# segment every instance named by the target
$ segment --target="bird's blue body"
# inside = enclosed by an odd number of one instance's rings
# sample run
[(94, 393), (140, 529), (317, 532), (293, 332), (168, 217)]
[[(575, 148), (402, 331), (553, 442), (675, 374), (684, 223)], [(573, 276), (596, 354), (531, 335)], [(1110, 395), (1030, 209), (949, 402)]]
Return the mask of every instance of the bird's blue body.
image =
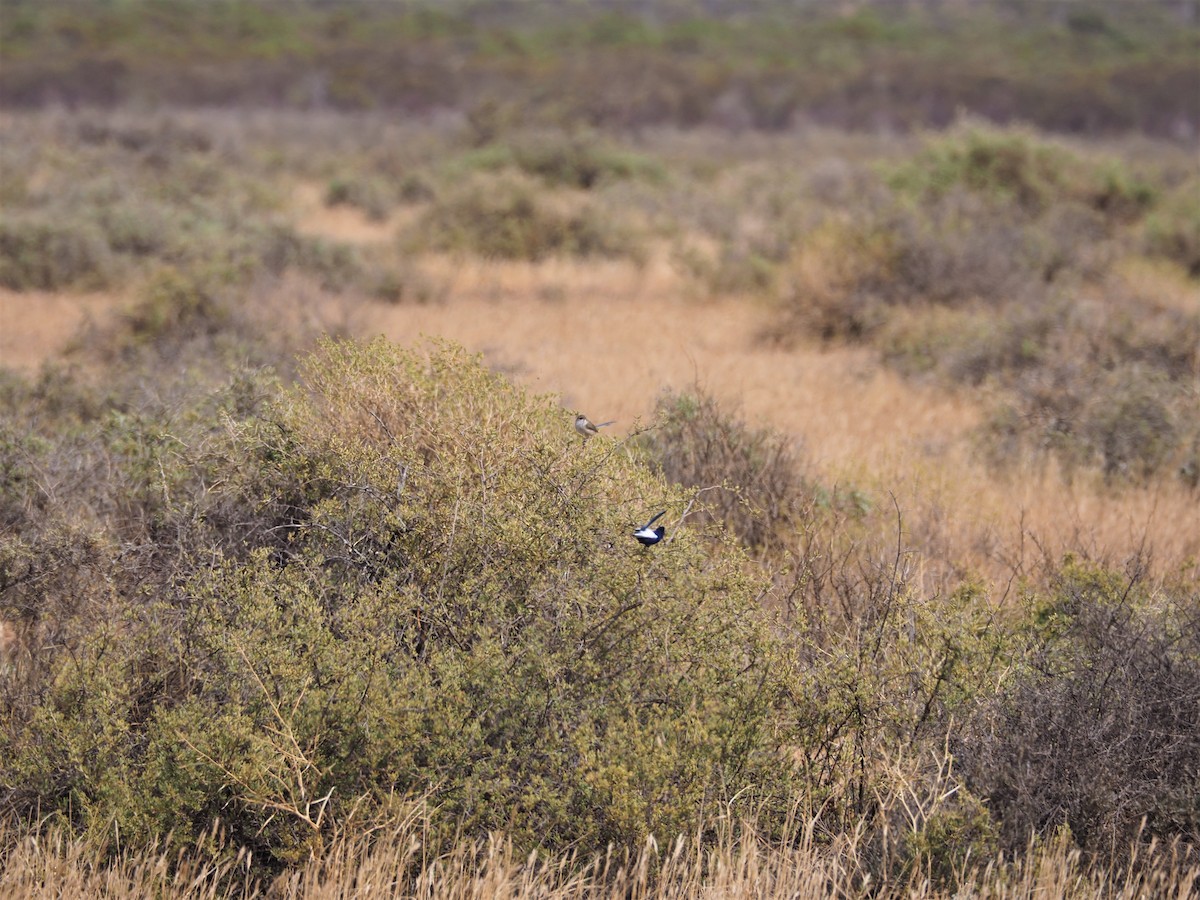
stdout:
[(650, 546), (659, 542), (664, 537), (665, 529), (662, 525), (655, 528), (650, 527), (667, 512), (664, 510), (653, 517), (642, 527), (634, 532), (635, 539), (645, 546)]

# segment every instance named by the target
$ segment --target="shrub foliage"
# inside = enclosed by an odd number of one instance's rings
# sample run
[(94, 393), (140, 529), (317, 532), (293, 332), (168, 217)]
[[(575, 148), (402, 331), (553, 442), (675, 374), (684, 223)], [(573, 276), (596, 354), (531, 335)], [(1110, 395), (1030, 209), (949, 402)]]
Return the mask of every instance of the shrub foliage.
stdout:
[[(125, 451), (145, 480), (117, 519), (139, 519), (176, 576), (109, 600), (102, 616), (74, 609), (75, 632), (39, 653), (37, 678), (9, 700), (3, 775), (9, 811), (60, 819), (93, 831), (117, 824), (128, 841), (166, 834), (196, 840), (218, 816), (238, 839), (278, 863), (295, 862), (322, 840), (329, 823), (398, 795), (425, 794), (471, 834), (502, 828), (525, 846), (634, 844), (647, 835), (686, 831), (705, 809), (742, 791), (779, 793), (789, 774), (774, 749), (772, 647), (754, 612), (755, 587), (732, 550), (716, 554), (684, 529), (650, 553), (629, 534), (653, 507), (680, 508), (679, 493), (599, 442), (580, 448), (556, 409), (513, 388), (455, 349), (408, 355), (378, 344), (327, 344), (304, 371), (305, 384), (200, 445), (176, 434)], [(27, 587), (55, 530), (36, 534), (37, 548), (7, 543), (6, 603), (49, 613)], [(99, 566), (119, 566), (116, 548), (95, 547)], [(81, 607), (103, 601), (85, 584)]]
[[(537, 848), (577, 860), (690, 834), (698, 849), (802, 840), (837, 851), (858, 886), (968, 886), (977, 860), (1024, 853), (1032, 836), (1085, 848), (1102, 872), (1118, 873), (1130, 844), (1151, 837), (1186, 860), (1196, 847), (1196, 585), (1154, 586), (1072, 561), (1013, 583), (1005, 598), (907, 547), (905, 511), (855, 487), (822, 490), (785, 437), (742, 422), (701, 391), (666, 396), (641, 439), (580, 442), (556, 403), (524, 393), (457, 348), (329, 342), (301, 361), (279, 308), (366, 286), (397, 301), (428, 277), (411, 249), (540, 261), (556, 255), (668, 259), (713, 292), (768, 295), (779, 303), (778, 331), (869, 343), (906, 375), (985, 386), (999, 399), (979, 444), (998, 465), (1041, 453), (1119, 481), (1176, 471), (1195, 488), (1200, 430), (1195, 387), (1200, 320), (1190, 296), (1194, 221), (1187, 173), (1150, 171), (1088, 156), (1025, 130), (961, 126), (873, 169), (829, 135), (811, 145), (848, 154), (795, 172), (797, 152), (645, 134), (629, 154), (589, 134), (511, 133), (500, 110), (458, 135), (395, 131), (380, 119), (264, 118), (129, 115), (16, 116), (1, 148), (0, 284), (11, 291), (111, 287), (132, 299), (115, 324), (84, 331), (75, 347), (87, 370), (52, 365), (32, 377), (0, 372), (0, 809), (14, 833), (70, 837), (102, 852), (187, 847), (224, 870), (251, 858), (257, 875), (299, 868), (423, 809), (423, 860), (471, 852), (502, 832), (516, 860)], [(304, 190), (410, 229), (403, 240), (341, 243), (283, 215), (296, 177)], [(629, 532), (663, 508), (668, 539), (642, 549)], [(885, 23), (853, 19), (843, 26), (870, 36)], [(755, 829), (733, 836), (744, 812)]]
[[(894, 546), (873, 538), (869, 505), (850, 513), (799, 479), (798, 462), (771, 432), (749, 430), (705, 398), (673, 397), (648, 445), (576, 440), (569, 417), (546, 398), (531, 397), (452, 345), (403, 352), (386, 343), (325, 342), (288, 386), (269, 372), (237, 372), (214, 391), (208, 379), (175, 393), (100, 392), (63, 372), (5, 380), (0, 450), (0, 610), (6, 637), (0, 673), (0, 802), (22, 829), (73, 833), (100, 846), (150, 847), (163, 840), (215, 855), (251, 852), (259, 875), (302, 865), (344, 836), (403, 815), (412, 796), (431, 808), (426, 847), (440, 854), (461, 838), (504, 832), (517, 848), (595, 851), (703, 831), (712, 818), (745, 811), (764, 835), (787, 835), (798, 814), (821, 834), (858, 833), (857, 871), (875, 883), (923, 877), (948, 886), (964, 879), (969, 862), (1068, 828), (1080, 846), (1117, 861), (1140, 833), (1196, 844), (1195, 793), (1196, 593), (1136, 590), (1113, 574), (1069, 564), (1020, 604), (1000, 604), (971, 582), (942, 594), (924, 591), (897, 521)], [(657, 509), (667, 509), (668, 540), (643, 549), (630, 533)], [(672, 481), (645, 464), (648, 449)], [(181, 323), (179, 340), (204, 340)]]
[(967, 780), (988, 803), (1001, 824), (1005, 844), (1016, 850), (1033, 834), (1065, 826), (1080, 845), (1096, 853), (1146, 837), (1170, 838), (1184, 833), (1194, 842), (1200, 830), (1200, 733), (1192, 726), (1200, 714), (1200, 633), (1195, 596), (1178, 598), (1168, 608), (1148, 604), (1136, 572), (1126, 577), (1070, 562), (1058, 575), (1054, 591), (1034, 604), (1030, 621), (1034, 648), (1007, 687), (983, 705), (964, 736), (960, 755)]

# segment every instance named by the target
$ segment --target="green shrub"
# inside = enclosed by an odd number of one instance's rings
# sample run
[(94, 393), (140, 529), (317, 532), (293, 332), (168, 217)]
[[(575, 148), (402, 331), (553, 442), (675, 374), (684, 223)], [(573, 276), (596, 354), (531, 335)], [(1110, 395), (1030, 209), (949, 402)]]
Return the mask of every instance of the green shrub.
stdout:
[(126, 316), (126, 325), (134, 341), (160, 342), (174, 344), (202, 335), (211, 335), (229, 327), (233, 311), (219, 298), (217, 288), (196, 277), (190, 277), (174, 269), (166, 269), (153, 276), (143, 288), (138, 302)]
[(601, 139), (581, 136), (537, 135), (514, 140), (506, 144), (493, 143), (470, 152), (455, 162), (468, 169), (498, 171), (511, 166), (554, 187), (568, 187), (589, 190), (617, 180), (636, 179), (657, 182), (665, 181), (665, 170), (658, 162), (648, 157), (615, 147)]
[(58, 290), (71, 287), (94, 288), (103, 286), (114, 275), (115, 263), (111, 249), (102, 231), (96, 225), (86, 222), (73, 222), (33, 215), (14, 216), (4, 215), (0, 220), (0, 285), (14, 290)]
[[(991, 203), (959, 189), (921, 204), (895, 199), (884, 200), (850, 221), (829, 221), (801, 239), (800, 262), (783, 267), (779, 300), (784, 321), (780, 329), (799, 328), (825, 338), (868, 339), (878, 335), (901, 307), (927, 309), (936, 305), (964, 309), (976, 305), (1002, 308), (1017, 302), (1032, 302), (1044, 295), (1046, 283), (1083, 266), (1077, 231), (1050, 231), (1030, 223), (1012, 206)], [(822, 259), (817, 277), (803, 261), (817, 255)]]
[(888, 177), (892, 187), (903, 194), (920, 198), (937, 198), (959, 188), (1014, 205), (1028, 215), (1038, 216), (1061, 202), (1083, 203), (1112, 221), (1126, 221), (1138, 218), (1152, 206), (1157, 196), (1152, 185), (1115, 160), (1091, 162), (1024, 129), (1006, 129), (970, 123), (930, 140), (914, 159), (895, 168)]
[(73, 135), (81, 144), (96, 146), (113, 145), (126, 152), (141, 154), (156, 164), (191, 153), (208, 154), (213, 148), (212, 136), (202, 129), (184, 124), (174, 117), (137, 117), (132, 119), (119, 116), (98, 116), (85, 113), (71, 123)]
[(201, 277), (214, 279), (232, 285), (245, 285), (262, 276), (278, 276), (294, 270), (313, 275), (324, 290), (341, 291), (357, 283), (367, 275), (361, 254), (352, 246), (298, 233), (290, 224), (269, 220), (253, 220), (243, 225), (225, 230), (207, 226), (201, 239), (196, 241), (181, 267), (196, 270)]
[(136, 199), (126, 199), (102, 204), (96, 212), (96, 221), (113, 251), (139, 257), (147, 257), (172, 255), (183, 241), (181, 224), (175, 211), (162, 204), (140, 201)]
[(1096, 165), (1091, 175), (1090, 183), (1081, 199), (1111, 221), (1133, 221), (1139, 219), (1157, 203), (1160, 193), (1152, 184), (1132, 172), (1123, 164), (1114, 160), (1109, 160)]
[(46, 448), (45, 442), (34, 435), (21, 432), (14, 423), (0, 422), (0, 525), (7, 529), (12, 528), (25, 519), (30, 504), (35, 496), (36, 473), (39, 457)]
[(997, 825), (986, 804), (957, 782), (948, 796), (940, 797), (925, 811), (904, 810), (911, 816), (916, 816), (916, 822), (908, 822), (909, 828), (903, 835), (901, 848), (907, 870), (926, 873), (933, 884), (946, 888), (958, 885), (972, 868), (984, 865), (998, 858), (1000, 849)]
[(1012, 378), (1043, 363), (1053, 344), (1052, 337), (1063, 313), (1060, 305), (1048, 303), (1017, 307), (1001, 319), (992, 310), (948, 309), (920, 310), (907, 315), (893, 315), (881, 332), (879, 340), (885, 360), (901, 372), (910, 375), (938, 374), (953, 382), (978, 385), (990, 378)]
[(1170, 403), (1172, 390), (1163, 378), (1144, 373), (1135, 367), (1125, 367), (1114, 372), (1100, 385), (1084, 419), (1082, 435), (1088, 444), (1096, 449), (1102, 461), (1101, 465), (1106, 477), (1120, 476), (1144, 479), (1157, 472), (1179, 444), (1180, 432)]
[(533, 186), (522, 180), (503, 178), (470, 181), (437, 201), (424, 215), (408, 240), (435, 250), (476, 253), (483, 256), (536, 261), (555, 255), (643, 258), (634, 235), (609, 219), (592, 204), (576, 210), (561, 209), (541, 198)]
[(658, 507), (681, 514), (688, 497), (596, 441), (581, 448), (561, 410), (514, 388), (459, 350), (402, 353), (379, 341), (371, 346), (329, 343), (307, 366), (301, 388), (220, 428), (178, 413), (172, 429), (119, 416), (111, 421), (128, 483), (115, 514), (148, 530), (124, 535), (129, 547), (154, 547), (165, 580), (152, 592), (117, 576), (105, 615), (111, 625), (87, 639), (73, 629), (46, 658), (45, 692), (29, 696), (4, 733), (0, 781), (23, 786), (9, 797), (10, 809), (95, 833), (117, 823), (124, 843), (143, 844), (169, 833), (186, 845), (219, 817), (230, 834), (268, 867), (294, 863), (323, 842), (336, 822), (386, 805), (394, 795), (433, 793), (442, 812), (443, 838), (502, 829), (523, 847), (635, 845), (648, 834), (669, 835), (689, 830), (704, 810), (724, 799), (790, 797), (789, 767), (777, 752), (778, 653), (755, 606), (762, 584), (748, 573), (737, 550), (667, 521), (671, 538), (651, 551), (635, 543), (630, 532)]
[(1043, 211), (1067, 189), (1069, 179), (1075, 178), (1075, 161), (1065, 150), (1039, 140), (1029, 131), (1001, 129), (977, 125), (967, 125), (942, 137), (931, 139), (915, 159), (898, 167), (890, 176), (890, 183), (897, 191), (919, 197), (939, 197), (959, 188), (1013, 203), (1027, 212), (1036, 213)]
[(405, 260), (392, 267), (379, 267), (365, 286), (371, 296), (390, 304), (412, 303), (423, 304), (436, 303), (445, 300), (448, 290), (447, 286), (430, 276), (417, 265), (412, 264)]
[(324, 201), (327, 206), (348, 205), (359, 209), (372, 221), (382, 222), (386, 220), (397, 199), (394, 193), (378, 178), (351, 177), (338, 177), (330, 181), (325, 193)]
[(1200, 179), (1193, 178), (1178, 186), (1147, 219), (1145, 224), (1144, 241), (1148, 253), (1174, 260), (1178, 263), (1194, 278), (1200, 278)]
[[(798, 726), (792, 751), (816, 801), (824, 804), (823, 819), (840, 827), (865, 820), (876, 839), (914, 842), (895, 858), (881, 852), (875, 877), (883, 880), (924, 852), (937, 857), (934, 862), (945, 871), (971, 842), (988, 843), (990, 826), (965, 796), (962, 809), (946, 802), (946, 785), (963, 781), (947, 771), (929, 771), (925, 763), (891, 772), (883, 761), (900, 757), (944, 758), (946, 737), (957, 733), (954, 722), (990, 699), (1019, 645), (1009, 622), (978, 585), (965, 584), (947, 595), (921, 596), (903, 550), (846, 542), (812, 547), (797, 560), (800, 593), (805, 612), (802, 625), (791, 632), (799, 662), (789, 678)], [(890, 812), (884, 797), (897, 791), (905, 795), (906, 819), (889, 822)], [(943, 815), (942, 828), (959, 831), (960, 847), (929, 831)]]
[(751, 293), (758, 294), (766, 293), (774, 287), (777, 276), (777, 266), (773, 261), (751, 250), (724, 243), (714, 259), (686, 248), (676, 249), (671, 260), (690, 276), (703, 284), (711, 295), (716, 296)]
[(1197, 411), (1195, 399), (1161, 373), (1138, 363), (1123, 363), (1110, 370), (1082, 368), (1069, 363), (1055, 362), (1031, 368), (1017, 377), (1010, 398), (1002, 402), (981, 431), (981, 441), (991, 462), (1003, 466), (1019, 458), (1022, 447), (1035, 455), (1052, 451), (1068, 470), (1080, 467), (1100, 469), (1108, 479), (1145, 481), (1182, 455), (1196, 434)]

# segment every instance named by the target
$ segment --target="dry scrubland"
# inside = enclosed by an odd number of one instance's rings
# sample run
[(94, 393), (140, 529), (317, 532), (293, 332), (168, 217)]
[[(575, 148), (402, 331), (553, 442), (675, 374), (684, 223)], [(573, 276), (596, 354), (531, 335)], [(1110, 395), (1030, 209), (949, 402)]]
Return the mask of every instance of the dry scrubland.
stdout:
[[(1191, 896), (1200, 878), (1200, 181), (1194, 145), (1152, 136), (1074, 138), (967, 117), (948, 127), (885, 137), (820, 127), (740, 132), (679, 119), (704, 82), (688, 50), (603, 28), (592, 63), (625, 44), (671, 70), (674, 93), (573, 119), (536, 90), (500, 108), (483, 95), (470, 115), (418, 118), (373, 111), (11, 109), (50, 83), (66, 91), (87, 67), (44, 73), (35, 53), (13, 56), (0, 135), (0, 894), (16, 896), (789, 896)], [(437, 16), (388, 37), (421, 37), (514, 81), (557, 64), (552, 43), (473, 47)], [(123, 55), (139, 33), (116, 6), (107, 27), (78, 28), (72, 53), (109, 46), (134, 97), (167, 69), (155, 52)], [(1103, 16), (1064, 24), (1135, 90), (1133, 54)], [(848, 15), (817, 36), (902, 50), (933, 38)], [(247, 21), (234, 30), (259, 76), (288, 58)], [(684, 31), (699, 48), (736, 57), (736, 41), (717, 27)], [(663, 508), (669, 539), (645, 551), (629, 531)], [(174, 103), (194, 102), (212, 68), (161, 84)], [(570, 426), (574, 408), (619, 424), (584, 445)], [(738, 115), (763, 128), (772, 104), (748, 82)], [(1038, 108), (1050, 128), (1086, 87), (1078, 80)], [(31, 12), (9, 47), (50, 47)], [(1095, 107), (1127, 128), (1118, 89)], [(368, 67), (330, 70), (362, 90)], [(463, 75), (449, 104), (480, 88)]]

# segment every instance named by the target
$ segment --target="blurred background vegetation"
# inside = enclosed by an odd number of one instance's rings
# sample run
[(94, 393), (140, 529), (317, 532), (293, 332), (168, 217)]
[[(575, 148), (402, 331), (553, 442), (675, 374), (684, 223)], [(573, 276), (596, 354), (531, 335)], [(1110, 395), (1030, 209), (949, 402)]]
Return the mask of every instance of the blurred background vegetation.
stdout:
[[(777, 896), (936, 896), (996, 893), (1187, 897), (1200, 878), (1200, 526), (1200, 170), (1200, 3), (1164, 2), (650, 3), (0, 2), (0, 300), (28, 320), (59, 295), (112, 299), (38, 366), (0, 367), (0, 886), (26, 896), (318, 896), (369, 884), (421, 895), (678, 896), (709, 890)], [(747, 353), (853, 352), (906, 385), (968, 399), (967, 456), (999, 494), (1037, 473), (1087, 492), (1096, 522), (1131, 496), (1169, 497), (1178, 516), (1105, 553), (1077, 534), (1009, 546), (987, 532), (950, 540), (952, 510), (896, 497), (900, 486), (836, 471), (776, 423), (754, 421), (697, 383), (646, 388), (647, 422), (581, 445), (565, 410), (456, 344), (362, 341), (367, 312), (462, 303), (451, 270), (566, 272), (536, 303), (602, 309), (594, 287), (617, 272), (661, 278), (695, 310), (718, 301), (762, 323)], [(878, 443), (933, 442), (918, 416), (899, 406)], [(646, 551), (628, 533), (664, 507), (669, 539)], [(936, 446), (920, 459), (968, 480)]]
[(575, 3), (260, 2), (165, 0), (39, 3), (34, 0), (5, 0), (1, 27), (5, 69), (0, 104), (10, 108), (86, 104), (266, 105), (296, 109), (389, 109), (418, 117), (448, 111), (470, 115), (484, 132), (504, 124), (627, 128), (701, 125), (778, 130), (806, 121), (836, 127), (879, 129), (946, 125), (964, 111), (999, 122), (1020, 120), (1053, 130), (1095, 134), (1134, 130), (1161, 136), (1195, 136), (1200, 106), (1195, 90), (1196, 10), (1194, 0), (1147, 0), (1143, 2), (861, 2), (857, 3), (707, 2), (693, 0)]

